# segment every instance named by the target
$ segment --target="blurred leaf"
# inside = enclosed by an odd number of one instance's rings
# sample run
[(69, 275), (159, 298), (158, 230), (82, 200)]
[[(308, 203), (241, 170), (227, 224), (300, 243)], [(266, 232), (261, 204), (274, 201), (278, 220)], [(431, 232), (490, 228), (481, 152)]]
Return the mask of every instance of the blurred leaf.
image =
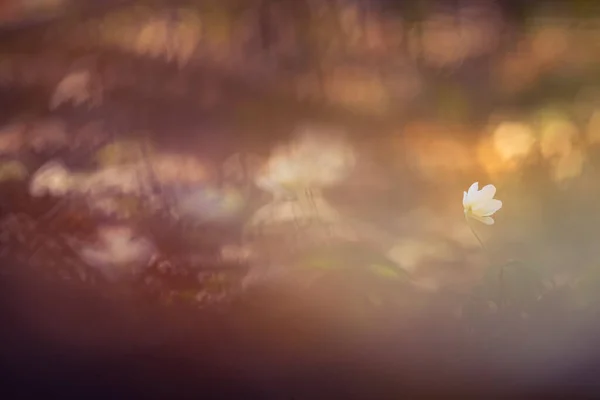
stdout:
[(142, 200), (136, 197), (132, 196), (124, 196), (116, 199), (116, 203), (119, 209), (126, 213), (128, 215), (135, 215), (143, 211), (142, 204)]
[(363, 271), (371, 273), (376, 276), (382, 278), (399, 280), (397, 279), (407, 280), (409, 275), (406, 271), (390, 260), (383, 254), (377, 252), (360, 244), (354, 243), (344, 243), (331, 246), (327, 246), (309, 251), (305, 256), (300, 259), (299, 266), (304, 268), (331, 269), (351, 269), (354, 271)]
[(95, 158), (98, 163), (102, 167), (125, 164), (138, 162), (144, 158), (144, 146), (147, 144), (142, 142), (133, 140), (121, 140), (109, 144), (100, 149), (96, 154)]
[(193, 55), (202, 36), (202, 23), (199, 17), (195, 11), (191, 9), (183, 9), (179, 11), (179, 22), (175, 27), (171, 34), (173, 37), (172, 41), (174, 42), (172, 50), (170, 48), (171, 56), (177, 59), (180, 66), (184, 65)]
[(157, 17), (149, 21), (141, 29), (137, 37), (136, 44), (136, 48), (140, 54), (148, 54), (153, 57), (157, 57), (162, 54), (168, 52), (169, 48), (169, 24), (166, 19)]
[(0, 163), (0, 181), (13, 180), (21, 180), (25, 179), (28, 175), (28, 171), (24, 164), (15, 160)]
[(335, 255), (329, 254), (318, 254), (320, 253), (310, 256), (302, 262), (302, 266), (310, 268), (321, 269), (334, 269), (339, 268), (343, 266), (343, 260)]
[(56, 87), (55, 91), (50, 100), (50, 108), (53, 109), (57, 108), (63, 104), (71, 104), (75, 106), (80, 106), (87, 103), (90, 108), (101, 104), (102, 99), (99, 91), (95, 90), (91, 72), (87, 70), (77, 70), (70, 73), (63, 78)]
[(379, 264), (372, 264), (367, 268), (379, 276), (388, 279), (408, 279), (408, 275), (405, 271), (400, 269), (396, 266)]

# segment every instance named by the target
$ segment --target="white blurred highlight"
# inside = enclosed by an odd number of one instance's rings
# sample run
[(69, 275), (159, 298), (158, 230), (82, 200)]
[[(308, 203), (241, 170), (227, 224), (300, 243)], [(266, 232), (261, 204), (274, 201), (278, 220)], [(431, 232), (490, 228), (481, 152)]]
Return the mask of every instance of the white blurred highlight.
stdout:
[(264, 166), (255, 179), (257, 186), (276, 195), (286, 191), (299, 191), (311, 188), (321, 188), (334, 185), (342, 181), (349, 173), (356, 163), (354, 150), (339, 132), (323, 132), (311, 127), (305, 127), (298, 130), (294, 140), (287, 145), (275, 148)]
[(97, 235), (98, 241), (93, 243), (81, 242), (73, 242), (74, 246), (85, 262), (97, 269), (107, 278), (111, 280), (116, 280), (134, 275), (140, 272), (141, 268), (147, 265), (156, 251), (155, 247), (150, 241), (145, 238), (137, 236), (129, 226), (116, 225), (114, 226), (102, 226), (98, 228)]

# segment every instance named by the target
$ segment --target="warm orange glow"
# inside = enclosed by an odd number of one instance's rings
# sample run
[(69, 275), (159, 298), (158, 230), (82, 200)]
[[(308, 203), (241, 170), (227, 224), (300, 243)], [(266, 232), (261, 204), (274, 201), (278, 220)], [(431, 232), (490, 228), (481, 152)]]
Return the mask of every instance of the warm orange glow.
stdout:
[(600, 143), (600, 109), (593, 112), (588, 123), (587, 130), (587, 139), (588, 143), (592, 145), (596, 145)]
[(569, 46), (569, 33), (564, 27), (541, 27), (535, 32), (531, 42), (531, 47), (532, 55), (540, 65), (546, 65), (554, 63), (560, 60), (566, 52)]
[(503, 161), (508, 162), (524, 158), (528, 156), (532, 149), (536, 141), (534, 132), (532, 128), (524, 124), (515, 122), (504, 122), (499, 125), (494, 132), (493, 137), (494, 148)]
[[(436, 397), (411, 394), (412, 383), (439, 390), (447, 398), (525, 397), (494, 390), (519, 387), (531, 394), (548, 384), (551, 393), (563, 375), (574, 389), (581, 375), (598, 382), (593, 350), (598, 348), (600, 285), (600, 25), (591, 0), (557, 3), (481, 1), (301, 0), (150, 1), (0, 0), (0, 317), (4, 311), (0, 353), (17, 387), (67, 388), (102, 392), (95, 379), (102, 379), (111, 393), (139, 384), (151, 393), (196, 392), (186, 380), (243, 390), (257, 384), (247, 395), (225, 395), (199, 390), (216, 398), (372, 399)], [(446, 385), (466, 386), (472, 396), (447, 394), (433, 378), (439, 370)], [(60, 364), (79, 369), (73, 374), (53, 370)], [(61, 304), (51, 308), (43, 303), (61, 298)], [(89, 294), (100, 295), (88, 305), (83, 303)], [(36, 358), (52, 368), (37, 368)]]
[(518, 92), (532, 85), (539, 76), (540, 72), (539, 66), (531, 54), (519, 48), (517, 51), (507, 54), (499, 63), (494, 70), (496, 76), (497, 90), (503, 93), (511, 93)]
[(403, 133), (404, 139), (396, 145), (404, 147), (403, 152), (406, 156), (409, 165), (429, 180), (438, 181), (460, 174), (474, 171), (477, 166), (474, 150), (465, 141), (458, 139), (465, 134), (458, 128), (447, 127), (429, 123), (416, 123), (406, 127)]
[(571, 122), (565, 119), (558, 118), (554, 119), (554, 118), (547, 121), (542, 128), (541, 132), (540, 147), (541, 153), (544, 158), (549, 159), (556, 157), (563, 157), (569, 154), (573, 148), (573, 142), (579, 134), (576, 126)]
[(556, 182), (562, 182), (569, 179), (578, 177), (582, 173), (585, 160), (584, 152), (579, 149), (575, 149), (570, 152), (560, 157), (553, 163), (552, 170), (552, 176)]

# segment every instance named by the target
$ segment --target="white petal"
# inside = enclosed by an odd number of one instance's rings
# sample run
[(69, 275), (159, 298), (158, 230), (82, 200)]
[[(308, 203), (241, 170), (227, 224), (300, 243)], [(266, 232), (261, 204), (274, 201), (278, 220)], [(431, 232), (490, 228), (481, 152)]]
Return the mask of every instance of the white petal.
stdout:
[(477, 199), (478, 189), (478, 182), (474, 182), (469, 188), (467, 192), (463, 196), (463, 207), (466, 209), (471, 207), (472, 205), (476, 203)]
[(493, 225), (495, 221), (494, 220), (492, 217), (486, 216), (480, 216), (473, 214), (471, 214), (471, 217), (474, 219), (487, 225)]
[(496, 212), (502, 207), (502, 201), (496, 199), (492, 199), (487, 201), (479, 203), (475, 206), (472, 209), (473, 214), (484, 217), (493, 215)]
[(496, 188), (493, 184), (488, 184), (479, 191), (478, 195), (478, 199), (483, 200), (488, 200), (493, 199), (493, 198), (496, 193)]
[(478, 192), (478, 182), (474, 182), (469, 188), (467, 193), (468, 197), (472, 197), (474, 195)]

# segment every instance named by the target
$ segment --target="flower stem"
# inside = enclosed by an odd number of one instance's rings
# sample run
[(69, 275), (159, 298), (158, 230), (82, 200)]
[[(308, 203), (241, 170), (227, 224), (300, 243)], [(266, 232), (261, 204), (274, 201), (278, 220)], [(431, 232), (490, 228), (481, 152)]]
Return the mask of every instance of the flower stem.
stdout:
[[(492, 263), (492, 258), (490, 253), (485, 245), (471, 224), (467, 215), (465, 215), (466, 222), (470, 229), (473, 234), (479, 243), (482, 249), (486, 255), (490, 263)], [(501, 264), (498, 277), (499, 283), (499, 306), (501, 307), (504, 302), (503, 298), (504, 296), (504, 265)]]
[(486, 246), (485, 245), (470, 223), (469, 222), (468, 217), (466, 217), (466, 221), (471, 231), (479, 243), (481, 247), (484, 251), (485, 252), (487, 257), (490, 258), (491, 258)]

